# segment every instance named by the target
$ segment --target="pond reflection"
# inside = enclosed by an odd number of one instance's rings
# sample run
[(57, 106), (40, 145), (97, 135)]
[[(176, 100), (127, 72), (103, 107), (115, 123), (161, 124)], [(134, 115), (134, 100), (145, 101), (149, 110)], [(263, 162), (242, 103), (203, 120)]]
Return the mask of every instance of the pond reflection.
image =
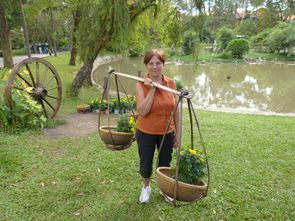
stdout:
[[(165, 66), (165, 73), (168, 77), (179, 79), (192, 95), (194, 104), (199, 108), (216, 109), (231, 109), (245, 111), (269, 111), (279, 113), (295, 113), (295, 66), (284, 63), (265, 62), (260, 64), (232, 63), (214, 64), (202, 64), (197, 66), (192, 64), (188, 64), (176, 62), (167, 62)], [(109, 66), (114, 67), (116, 71), (134, 75), (141, 70), (146, 71), (141, 59), (137, 58), (127, 58), (122, 60), (102, 65), (95, 70), (93, 74), (93, 78), (98, 84), (102, 84), (103, 80), (108, 70)], [(122, 79), (124, 85), (124, 89), (130, 94), (134, 94), (135, 81), (127, 79)]]

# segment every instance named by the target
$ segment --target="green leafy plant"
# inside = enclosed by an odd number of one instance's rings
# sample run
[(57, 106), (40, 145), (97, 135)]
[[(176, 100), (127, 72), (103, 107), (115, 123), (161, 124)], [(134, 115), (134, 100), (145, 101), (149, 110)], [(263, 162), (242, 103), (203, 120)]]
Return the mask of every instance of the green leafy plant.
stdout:
[(129, 97), (131, 104), (132, 109), (134, 109), (135, 111), (136, 107), (136, 100), (134, 96), (130, 97)]
[(240, 38), (242, 39), (234, 39), (229, 42), (227, 46), (226, 51), (230, 52), (233, 57), (236, 58), (242, 58), (244, 54), (245, 54), (249, 51), (250, 47), (250, 44), (248, 40), (244, 39)]
[[(40, 128), (44, 127), (44, 124), (47, 120), (43, 112), (42, 106), (29, 95), (31, 89), (32, 88), (28, 87), (22, 91), (17, 90), (13, 90), (11, 96), (12, 94), (12, 108), (10, 109), (6, 104), (3, 94), (1, 94), (0, 99), (0, 128), (3, 128), (8, 131), (15, 132), (27, 128)], [(7, 76), (11, 73), (7, 72), (1, 76), (0, 80), (0, 84), (1, 88), (6, 84)], [(19, 84), (23, 82), (16, 82), (14, 83)]]
[(175, 79), (176, 89), (178, 91), (182, 91), (180, 90), (184, 89), (184, 87), (181, 81), (181, 80), (175, 78), (174, 81)]
[(103, 111), (107, 109), (107, 101), (105, 99), (101, 99), (99, 102), (99, 108), (102, 112)]
[(87, 103), (91, 106), (92, 110), (96, 110), (99, 109), (99, 99), (97, 98), (92, 100), (91, 100)]
[(4, 102), (4, 99), (1, 99), (0, 104), (1, 127), (15, 131), (26, 128), (42, 128), (47, 120), (43, 114), (42, 106), (36, 102), (36, 101), (32, 99), (30, 95), (24, 91), (24, 92), (17, 91), (13, 91), (12, 96), (13, 104), (12, 109), (8, 108)]
[(121, 101), (121, 105), (123, 110), (129, 110), (130, 109), (129, 106), (129, 102), (127, 97), (124, 97)]
[(126, 115), (121, 115), (121, 116), (117, 123), (117, 131), (120, 132), (134, 132), (136, 128), (136, 123), (134, 117), (129, 115), (130, 114), (124, 114)]
[(201, 153), (196, 150), (192, 149), (187, 149), (180, 151), (179, 171), (179, 175), (178, 179), (184, 183), (193, 184), (200, 182), (205, 175), (206, 165), (205, 160)]
[(234, 37), (233, 30), (225, 27), (222, 27), (222, 28), (218, 30), (217, 35), (217, 40), (219, 43), (219, 47), (220, 47), (222, 51), (227, 48), (228, 43), (233, 39), (234, 39)]

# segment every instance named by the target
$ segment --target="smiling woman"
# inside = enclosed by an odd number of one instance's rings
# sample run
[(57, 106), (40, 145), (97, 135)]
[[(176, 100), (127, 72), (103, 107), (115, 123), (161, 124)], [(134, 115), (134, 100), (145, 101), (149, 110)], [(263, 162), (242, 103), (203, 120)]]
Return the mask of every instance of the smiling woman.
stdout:
[[(153, 158), (156, 146), (158, 150), (160, 146), (162, 147), (159, 156), (159, 166), (164, 166), (169, 167), (172, 157), (173, 147), (177, 147), (179, 144), (180, 135), (179, 131), (179, 113), (178, 108), (174, 116), (171, 115), (176, 104), (177, 100), (174, 94), (155, 88), (152, 82), (157, 83), (175, 90), (176, 88), (174, 80), (167, 77), (163, 74), (163, 70), (165, 62), (165, 55), (163, 51), (158, 49), (153, 49), (145, 53), (144, 62), (148, 73), (143, 82), (138, 82), (136, 85), (136, 94), (137, 110), (139, 114), (137, 122), (136, 141), (137, 139), (138, 149), (140, 160), (140, 174), (143, 179), (143, 185), (139, 199), (140, 203), (146, 203), (149, 201), (151, 192), (150, 181), (150, 177), (152, 173)], [(173, 117), (173, 120), (170, 125), (166, 125), (171, 117)], [(162, 140), (163, 139), (164, 145), (160, 145)]]

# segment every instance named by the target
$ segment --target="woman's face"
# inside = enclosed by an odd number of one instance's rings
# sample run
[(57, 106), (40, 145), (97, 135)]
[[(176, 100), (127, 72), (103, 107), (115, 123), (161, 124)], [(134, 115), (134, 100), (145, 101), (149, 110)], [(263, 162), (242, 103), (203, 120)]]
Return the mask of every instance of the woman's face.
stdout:
[(157, 76), (162, 74), (162, 72), (164, 65), (160, 59), (156, 56), (153, 56), (147, 64), (146, 67), (147, 65), (148, 74), (151, 76)]

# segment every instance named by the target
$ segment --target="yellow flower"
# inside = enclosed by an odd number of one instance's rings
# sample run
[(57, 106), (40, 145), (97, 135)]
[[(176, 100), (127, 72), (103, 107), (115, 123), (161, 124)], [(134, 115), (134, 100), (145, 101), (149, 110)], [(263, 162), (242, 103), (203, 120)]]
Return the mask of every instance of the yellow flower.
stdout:
[(182, 151), (180, 151), (180, 155), (183, 155), (185, 153)]
[(195, 151), (197, 150), (189, 149), (190, 154), (192, 155), (196, 155), (197, 152)]
[(205, 163), (205, 159), (202, 157), (199, 158), (202, 163)]
[(135, 128), (131, 128), (131, 132), (134, 132), (135, 130)]
[(29, 93), (32, 92), (33, 88), (34, 87), (27, 87), (23, 90)]
[(135, 122), (133, 117), (130, 117), (129, 122), (130, 125), (133, 125)]

